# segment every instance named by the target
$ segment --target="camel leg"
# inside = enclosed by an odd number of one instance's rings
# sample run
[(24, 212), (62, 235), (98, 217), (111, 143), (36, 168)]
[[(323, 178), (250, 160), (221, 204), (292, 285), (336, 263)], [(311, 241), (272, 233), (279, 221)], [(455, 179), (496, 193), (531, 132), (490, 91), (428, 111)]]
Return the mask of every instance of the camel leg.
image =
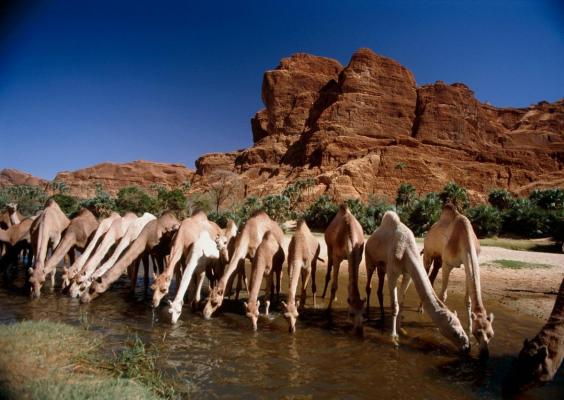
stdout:
[(130, 283), (130, 289), (133, 294), (135, 291), (136, 283), (138, 275), (140, 260), (136, 259), (133, 264), (133, 266), (131, 270)]
[(273, 294), (274, 284), (273, 279), (273, 275), (272, 273), (268, 275), (268, 279), (266, 284), (265, 293), (265, 315), (268, 316), (269, 314), (269, 309), (271, 301), (271, 297)]
[[(431, 286), (433, 286), (434, 280), (438, 271), (438, 270), (434, 264), (435, 264), (434, 259), (424, 254), (423, 259), (423, 264), (427, 275), (429, 275), (430, 270), (431, 271), (430, 278), (432, 275), (431, 282)], [(423, 312), (423, 304), (420, 300), (418, 311), (418, 313), (422, 314)], [(431, 270), (432, 265), (433, 269)]]
[(54, 267), (51, 273), (51, 292), (53, 292), (55, 288), (55, 278), (56, 268)]
[(203, 284), (205, 276), (205, 271), (198, 273), (196, 279), (197, 279), (196, 286), (196, 290), (194, 298), (194, 300), (192, 303), (192, 309), (195, 311), (201, 299), (201, 291)]
[(439, 271), (441, 269), (442, 265), (442, 259), (439, 257), (437, 257), (433, 259), (433, 269), (430, 274), (429, 277), (432, 286), (433, 286)]
[(470, 280), (466, 278), (466, 286), (465, 301), (468, 315), (468, 319), (469, 327), (468, 329), (469, 335), (472, 331), (472, 318), (471, 316), (472, 312), (471, 307), (470, 286)]
[(452, 268), (448, 265), (444, 265), (442, 268), (442, 280), (443, 278), (442, 284), (441, 293), (439, 297), (443, 303), (446, 303), (447, 295), (447, 290), (449, 279), (450, 273)]
[(369, 319), (370, 299), (372, 284), (372, 279), (374, 271), (376, 267), (371, 261), (366, 260), (367, 279), (366, 284), (366, 313), (365, 315), (367, 319)]
[(331, 290), (331, 296), (329, 301), (328, 310), (331, 310), (332, 304), (336, 299), (336, 295), (338, 287), (338, 281), (339, 271), (341, 260), (336, 260), (335, 264), (333, 268), (333, 280)]
[(236, 273), (237, 279), (235, 293), (235, 299), (236, 301), (240, 298), (239, 297), (242, 287), (242, 275), (240, 267), (239, 269), (238, 267)]
[(325, 283), (322, 298), (325, 298), (326, 293), (331, 276), (332, 271), (333, 263), (331, 252), (331, 249), (328, 248), (328, 254), (327, 269), (325, 279)]
[(316, 283), (316, 279), (317, 259), (317, 254), (316, 257), (312, 263), (311, 266), (311, 272), (312, 286), (313, 306), (315, 309), (316, 305), (316, 288), (317, 290)]
[(381, 320), (384, 321), (385, 317), (384, 308), (383, 297), (383, 293), (384, 281), (386, 272), (384, 269), (378, 268), (378, 283), (377, 296), (379, 301), (381, 317)]
[(301, 284), (302, 282), (301, 301), (300, 306), (302, 309), (305, 305), (307, 297), (307, 287), (311, 274), (311, 269), (308, 269), (302, 268), (301, 273)]
[(404, 275), (403, 273), (402, 279), (401, 288), (399, 292), (399, 302), (398, 325), (398, 332), (401, 332), (405, 334), (405, 332), (401, 327), (402, 321), (402, 317), (404, 306), (404, 302), (407, 290), (410, 284), (411, 280), (411, 278), (409, 274), (405, 273)]
[(398, 296), (397, 283), (398, 278), (398, 274), (392, 271), (391, 273), (388, 273), (388, 285), (390, 293), (393, 320), (392, 327), (392, 339), (396, 347), (399, 343), (398, 339), (397, 326), (397, 320), (399, 312)]

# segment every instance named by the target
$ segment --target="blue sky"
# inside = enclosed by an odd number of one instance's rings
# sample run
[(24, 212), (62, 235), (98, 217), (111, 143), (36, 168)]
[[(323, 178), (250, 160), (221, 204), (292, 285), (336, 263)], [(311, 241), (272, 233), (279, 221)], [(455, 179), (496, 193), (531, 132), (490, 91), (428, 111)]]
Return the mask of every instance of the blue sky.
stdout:
[(263, 71), (276, 67), (280, 59), (298, 51), (335, 58), (345, 66), (354, 50), (366, 46), (383, 55), (393, 58), (412, 70), (419, 85), (438, 81), (467, 83), (475, 92), (478, 99), (499, 106), (526, 106), (541, 100), (554, 101), (564, 97), (564, 8), (556, 1), (387, 1), (234, 1), (224, 2), (158, 1), (21, 1), (18, 7), (3, 7), (0, 25), (0, 167), (17, 168), (51, 180), (57, 171), (81, 168), (105, 161), (122, 162), (138, 159), (184, 163), (191, 168), (202, 153), (240, 149), (252, 144), (250, 118), (263, 107), (260, 97)]

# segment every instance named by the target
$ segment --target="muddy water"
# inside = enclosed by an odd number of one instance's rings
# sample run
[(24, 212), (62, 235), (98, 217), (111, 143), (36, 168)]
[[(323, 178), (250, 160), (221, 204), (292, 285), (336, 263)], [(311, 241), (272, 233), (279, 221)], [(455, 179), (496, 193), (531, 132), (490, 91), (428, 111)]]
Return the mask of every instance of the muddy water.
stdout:
[[(414, 289), (410, 288), (404, 320), (407, 336), (402, 337), (399, 349), (394, 349), (389, 338), (390, 328), (389, 308), (386, 307), (387, 319), (383, 328), (380, 320), (368, 321), (362, 340), (352, 334), (344, 306), (346, 279), (342, 276), (335, 310), (328, 316), (321, 301), (317, 309), (306, 308), (299, 321), (295, 335), (288, 334), (286, 321), (275, 308), (271, 319), (260, 318), (258, 332), (252, 332), (250, 322), (244, 315), (242, 302), (226, 301), (223, 310), (210, 321), (204, 321), (200, 313), (191, 313), (186, 306), (178, 324), (171, 327), (166, 306), (153, 313), (150, 307), (150, 297), (145, 297), (139, 289), (135, 295), (129, 294), (127, 281), (123, 279), (108, 292), (88, 305), (80, 305), (77, 300), (55, 293), (45, 293), (38, 301), (30, 301), (20, 288), (21, 280), (13, 286), (0, 285), (0, 323), (8, 323), (25, 319), (49, 319), (86, 327), (102, 337), (105, 350), (109, 352), (122, 346), (125, 339), (136, 333), (147, 343), (154, 343), (160, 350), (160, 366), (182, 395), (203, 398), (347, 398), (445, 399), (500, 398), (500, 382), (522, 344), (523, 338), (534, 336), (543, 322), (514, 314), (509, 310), (486, 301), (487, 309), (495, 313), (495, 336), (491, 349), (491, 358), (485, 366), (476, 359), (476, 349), (467, 357), (461, 357), (430, 323), (429, 319), (416, 313), (415, 307), (418, 303)], [(550, 386), (527, 393), (526, 399), (564, 399), (564, 377), (561, 372)], [(454, 293), (449, 296), (448, 304), (457, 310), (467, 324), (460, 296)], [(323, 278), (319, 272), (318, 287)], [(385, 305), (390, 301), (385, 293)], [(371, 317), (378, 317), (374, 309)]]

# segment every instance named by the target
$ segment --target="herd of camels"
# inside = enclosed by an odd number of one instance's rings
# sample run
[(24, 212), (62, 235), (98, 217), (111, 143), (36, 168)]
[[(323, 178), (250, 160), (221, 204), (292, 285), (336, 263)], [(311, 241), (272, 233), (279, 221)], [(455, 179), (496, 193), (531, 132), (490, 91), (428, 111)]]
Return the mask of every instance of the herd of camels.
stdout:
[[(265, 212), (256, 212), (239, 231), (235, 223), (231, 220), (224, 229), (208, 219), (204, 212), (198, 212), (181, 222), (169, 211), (158, 217), (148, 213), (138, 216), (129, 212), (122, 216), (115, 212), (100, 221), (86, 208), (70, 220), (54, 200), (49, 200), (41, 213), (32, 218), (24, 218), (17, 210), (17, 205), (11, 204), (0, 218), (0, 253), (4, 261), (16, 263), (20, 257), (27, 263), (32, 298), (38, 298), (48, 277), (54, 289), (57, 266), (67, 258), (70, 266), (63, 266), (62, 289), (87, 304), (108, 290), (126, 271), (134, 291), (140, 266), (143, 262), (145, 291), (148, 290), (150, 274), (154, 275), (152, 305), (156, 308), (168, 293), (174, 276), (176, 283), (175, 298), (168, 303), (172, 323), (177, 323), (186, 298), (192, 309), (199, 305), (204, 277), (209, 280), (210, 290), (203, 309), (204, 318), (209, 319), (227, 297), (234, 293), (236, 300), (244, 285), (249, 297), (244, 304), (247, 315), (256, 331), (261, 307), (259, 298), (262, 282), (265, 277), (264, 313), (268, 315), (271, 301), (280, 296), (283, 265), (287, 261), (289, 285), (286, 301), (280, 302), (291, 333), (295, 332), (297, 319), (306, 304), (308, 283), (311, 279), (312, 303), (316, 307), (316, 270), (320, 255), (320, 245), (304, 221), (299, 221), (286, 253), (283, 244), (284, 232)], [(423, 252), (419, 252), (413, 233), (393, 211), (385, 212), (380, 225), (365, 242), (363, 229), (349, 209), (343, 204), (324, 233), (327, 250), (327, 268), (322, 297), (326, 296), (330, 284), (328, 311), (332, 307), (337, 291), (341, 261), (348, 263), (348, 310), (355, 332), (362, 334), (364, 320), (368, 317), (373, 273), (378, 275), (378, 297), (382, 321), (384, 320), (383, 289), (386, 274), (392, 310), (391, 336), (395, 345), (399, 343), (405, 294), (412, 280), (421, 302), (420, 311), (428, 315), (444, 337), (465, 353), (470, 350), (470, 340), (457, 315), (446, 306), (448, 280), (453, 268), (464, 266), (466, 280), (465, 303), (467, 310), (468, 328), (478, 344), (480, 357), (487, 357), (489, 345), (494, 335), (494, 314), (488, 314), (482, 300), (479, 261), (480, 245), (469, 220), (450, 205), (445, 206), (439, 219), (426, 234)], [(552, 315), (543, 330), (531, 341), (526, 340), (518, 360), (520, 374), (538, 382), (551, 380), (564, 357), (564, 279)], [(362, 298), (359, 286), (359, 269), (364, 255), (367, 275), (366, 298)], [(433, 288), (433, 282), (442, 268), (442, 286), (438, 297)], [(251, 261), (250, 287), (245, 272), (245, 258)], [(299, 298), (296, 293), (301, 278)], [(75, 249), (82, 254), (75, 258)]]

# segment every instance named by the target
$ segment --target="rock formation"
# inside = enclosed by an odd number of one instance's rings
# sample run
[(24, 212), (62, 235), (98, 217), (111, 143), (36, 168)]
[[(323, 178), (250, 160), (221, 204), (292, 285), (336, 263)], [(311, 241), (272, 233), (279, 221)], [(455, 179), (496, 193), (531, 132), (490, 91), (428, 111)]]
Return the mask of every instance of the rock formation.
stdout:
[(314, 177), (317, 183), (309, 195), (314, 196), (327, 192), (340, 200), (352, 197), (365, 199), (372, 194), (393, 199), (400, 183), (409, 182), (421, 193), (439, 190), (452, 179), (468, 189), (473, 200), (483, 200), (492, 187), (503, 187), (517, 194), (527, 194), (532, 188), (564, 187), (564, 98), (554, 103), (542, 102), (526, 108), (498, 108), (478, 101), (465, 84), (439, 82), (418, 87), (412, 73), (394, 60), (376, 54), (367, 48), (354, 53), (347, 67), (332, 59), (299, 53), (283, 59), (277, 68), (263, 74), (262, 97), (265, 107), (250, 120), (254, 144), (249, 148), (228, 153), (211, 153), (198, 158), (195, 173), (182, 165), (138, 161), (122, 164), (105, 163), (73, 172), (60, 172), (56, 179), (69, 185), (72, 194), (84, 197), (94, 194), (96, 182), (114, 195), (123, 186), (135, 185), (147, 187), (154, 183), (169, 187), (178, 186), (189, 179), (193, 191), (204, 191), (217, 180), (217, 174), (227, 172), (238, 175), (247, 195), (262, 195), (281, 191), (291, 182), (299, 178)]

